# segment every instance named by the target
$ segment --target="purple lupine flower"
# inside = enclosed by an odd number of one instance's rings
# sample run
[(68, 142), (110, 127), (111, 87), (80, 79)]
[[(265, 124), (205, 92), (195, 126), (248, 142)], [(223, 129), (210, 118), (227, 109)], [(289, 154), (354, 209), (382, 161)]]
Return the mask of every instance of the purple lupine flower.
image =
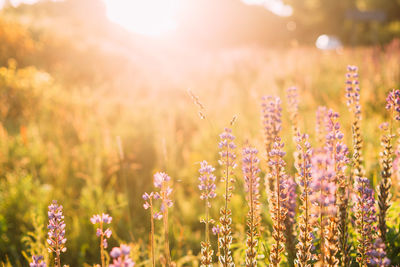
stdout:
[(286, 181), (287, 189), (284, 196), (287, 202), (283, 202), (283, 206), (286, 208), (287, 212), (284, 222), (285, 226), (285, 233), (284, 233), (286, 241), (285, 248), (288, 254), (288, 261), (293, 264), (296, 253), (296, 238), (294, 232), (296, 211), (297, 193), (296, 194), (297, 185), (293, 177), (288, 175)]
[(162, 202), (161, 207), (161, 211), (163, 211), (168, 208), (173, 206), (173, 203), (171, 199), (172, 188), (170, 187), (169, 183), (171, 179), (166, 173), (162, 172), (159, 172), (154, 175), (154, 185), (155, 187), (160, 189), (160, 192), (156, 192), (154, 196), (155, 199), (161, 199)]
[(269, 154), (269, 161), (270, 171), (268, 179), (274, 182), (273, 187), (276, 190), (269, 192), (269, 201), (271, 217), (273, 224), (273, 237), (275, 242), (272, 245), (270, 257), (271, 266), (279, 266), (281, 259), (281, 254), (284, 249), (285, 238), (284, 233), (286, 228), (284, 224), (287, 213), (287, 193), (288, 187), (287, 180), (287, 176), (285, 172), (285, 166), (286, 164), (283, 159), (285, 152), (283, 151), (284, 145), (279, 136), (277, 137)]
[(376, 231), (374, 225), (377, 220), (376, 215), (374, 193), (373, 189), (370, 188), (370, 184), (368, 178), (359, 176), (355, 176), (355, 189), (354, 200), (355, 204), (354, 209), (356, 220), (356, 231), (359, 233), (357, 250), (358, 252), (357, 260), (360, 265), (366, 265), (369, 261), (369, 255), (373, 248), (373, 237)]
[(317, 222), (317, 226), (320, 237), (320, 260), (324, 265), (326, 248), (326, 241), (325, 239), (326, 231), (329, 221), (328, 219), (334, 217), (337, 212), (337, 208), (335, 204), (336, 200), (336, 185), (334, 181), (335, 178), (334, 163), (330, 156), (329, 152), (326, 148), (314, 151), (311, 159), (312, 171), (312, 175), (313, 179), (310, 184), (310, 187), (313, 192), (310, 197), (310, 200), (314, 207), (311, 211), (312, 215)]
[(318, 209), (317, 213), (322, 212), (324, 216), (336, 214), (335, 197), (336, 187), (334, 180), (335, 176), (334, 163), (329, 155), (328, 150), (322, 149), (314, 152), (311, 159), (313, 181), (312, 179), (310, 186), (313, 192), (311, 196), (311, 200), (312, 204), (319, 208)]
[[(336, 239), (334, 233), (329, 233), (331, 238), (329, 242), (336, 242), (339, 248), (339, 255), (341, 258), (344, 265), (349, 265), (347, 264), (350, 260), (349, 254), (350, 246), (348, 240), (348, 207), (350, 190), (348, 184), (345, 171), (348, 163), (349, 163), (348, 154), (348, 149), (346, 145), (343, 141), (344, 134), (340, 131), (339, 114), (331, 110), (329, 110), (326, 116), (326, 128), (327, 132), (326, 139), (326, 146), (334, 163), (335, 176), (334, 181), (337, 187), (336, 194), (336, 202), (338, 206), (338, 221), (329, 223), (330, 229), (339, 234), (338, 239)], [(336, 253), (332, 253), (329, 259), (334, 261)], [(332, 244), (332, 248), (336, 245)], [(333, 229), (333, 227), (337, 228), (339, 229)]]
[(250, 209), (247, 216), (247, 224), (248, 228), (247, 235), (247, 239), (246, 260), (246, 266), (257, 266), (257, 252), (258, 238), (259, 232), (258, 230), (261, 219), (260, 217), (259, 188), (259, 180), (260, 182), (259, 174), (260, 170), (259, 166), (259, 160), (257, 156), (258, 150), (255, 148), (249, 147), (243, 148), (243, 162), (242, 169), (244, 177), (245, 185), (245, 190), (247, 194), (246, 198)]
[(48, 249), (50, 253), (52, 252), (56, 253), (55, 262), (56, 262), (56, 266), (61, 267), (60, 256), (61, 252), (65, 252), (66, 250), (65, 244), (67, 240), (65, 237), (65, 229), (66, 225), (64, 222), (64, 217), (62, 211), (63, 208), (62, 205), (58, 205), (57, 201), (53, 200), (52, 204), (47, 208), (49, 209), (48, 214), (49, 222), (47, 227), (49, 231), (48, 232), (48, 237), (47, 241), (49, 245)]
[(386, 253), (385, 251), (386, 247), (384, 242), (383, 242), (381, 238), (377, 238), (375, 242), (374, 241), (373, 249), (369, 254), (370, 258), (371, 257), (369, 265), (372, 266), (379, 267), (390, 266), (390, 260), (386, 257)]
[[(258, 168), (259, 160), (257, 156), (258, 152), (257, 148), (247, 147), (243, 149), (243, 165), (242, 170), (244, 175), (245, 185), (245, 190), (248, 194), (252, 189), (252, 194), (256, 197), (260, 196), (259, 195), (259, 183), (260, 177), (259, 179), (258, 174), (260, 171), (259, 166)], [(259, 199), (255, 199), (256, 202)]]
[(154, 186), (157, 188), (161, 189), (164, 183), (168, 182), (172, 179), (165, 173), (163, 172), (159, 172), (154, 175)]
[(213, 235), (219, 235), (221, 233), (221, 229), (220, 226), (217, 225), (212, 227), (212, 231)]
[(393, 115), (396, 120), (400, 120), (400, 90), (396, 89), (398, 90), (392, 89), (394, 90), (390, 91), (386, 99), (386, 109), (391, 111)]
[[(356, 190), (358, 194), (355, 198), (356, 203), (366, 204), (364, 206), (360, 206), (357, 208), (357, 212), (359, 211), (363, 212), (367, 211), (368, 212), (364, 214), (364, 222), (370, 223), (374, 223), (376, 221), (375, 212), (376, 212), (374, 202), (375, 202), (374, 197), (374, 193), (373, 189), (370, 188), (370, 183), (367, 177), (357, 177), (358, 179), (356, 180), (355, 189)], [(363, 201), (360, 200), (365, 200)]]
[(232, 130), (228, 128), (225, 128), (223, 133), (220, 136), (219, 148), (221, 149), (219, 153), (220, 155), (219, 164), (224, 167), (223, 174), (220, 181), (227, 184), (226, 191), (224, 197), (228, 202), (232, 195), (233, 188), (233, 184), (235, 180), (233, 176), (233, 171), (237, 165), (235, 161), (236, 160), (236, 156), (235, 152), (236, 146), (234, 142), (235, 137), (232, 134)]
[(281, 123), (282, 125), (281, 116), (282, 109), (281, 105), (281, 101), (279, 97), (265, 96), (262, 99), (262, 121), (263, 125), (265, 142), (268, 150), (267, 151), (269, 152), (273, 145), (277, 136), (279, 136), (281, 129)]
[[(171, 262), (169, 244), (169, 237), (168, 214), (168, 208), (172, 207), (173, 203), (171, 199), (172, 189), (170, 185), (171, 178), (167, 174), (163, 172), (159, 172), (154, 175), (154, 187), (159, 188), (159, 192), (155, 192), (154, 197), (156, 199), (161, 199), (161, 206), (160, 210), (162, 214), (163, 221), (164, 235), (164, 253), (166, 258), (166, 262), (167, 266), (170, 266)], [(157, 219), (160, 218), (159, 214), (158, 217), (154, 217)]]
[(130, 247), (127, 245), (121, 244), (121, 246), (119, 247), (115, 247), (111, 250), (110, 255), (113, 259), (113, 261), (111, 265), (110, 263), (110, 267), (133, 267), (136, 265), (135, 264), (129, 256), (130, 252)]
[[(221, 166), (225, 166), (229, 168), (234, 169), (236, 168), (236, 162), (235, 164), (236, 156), (235, 152), (236, 146), (234, 142), (235, 137), (232, 133), (232, 130), (229, 128), (225, 128), (223, 133), (218, 137), (220, 137), (220, 141), (218, 145), (221, 150), (219, 153), (220, 154), (220, 158), (219, 163)], [(224, 183), (225, 179), (226, 174), (225, 174), (222, 179)], [(235, 181), (231, 178), (229, 182), (233, 182)]]
[(299, 222), (298, 227), (299, 231), (297, 249), (297, 254), (296, 265), (301, 266), (310, 266), (310, 262), (313, 258), (311, 251), (313, 248), (313, 241), (314, 237), (313, 233), (312, 220), (310, 213), (311, 209), (310, 204), (310, 197), (312, 193), (310, 186), (312, 179), (312, 175), (311, 171), (312, 167), (311, 163), (312, 151), (309, 141), (308, 135), (298, 133), (295, 140), (296, 142), (296, 149), (300, 159), (300, 160), (294, 163), (297, 171), (297, 179), (301, 192), (300, 198), (301, 202), (300, 208), (301, 214), (299, 217)]
[(199, 179), (200, 183), (198, 187), (202, 191), (200, 199), (205, 200), (205, 218), (200, 221), (205, 223), (205, 241), (201, 243), (201, 266), (208, 266), (212, 265), (212, 258), (213, 252), (210, 241), (209, 230), (209, 224), (214, 222), (209, 216), (209, 209), (211, 205), (210, 199), (215, 198), (217, 193), (215, 193), (216, 187), (215, 182), (216, 178), (213, 173), (215, 169), (205, 161), (200, 162), (200, 167), (199, 171), (200, 175)]
[(101, 223), (110, 224), (112, 221), (112, 217), (107, 214), (102, 213), (102, 215), (93, 215), (91, 219), (90, 220), (92, 224)]
[(157, 212), (154, 212), (153, 207), (153, 200), (155, 199), (159, 199), (160, 197), (160, 195), (153, 192), (149, 193), (145, 192), (142, 196), (142, 197), (145, 202), (143, 205), (143, 208), (147, 210), (148, 209), (150, 208), (151, 209), (152, 217), (157, 220), (163, 219), (162, 218), (163, 216), (161, 211)]
[(230, 248), (232, 241), (232, 233), (231, 222), (232, 224), (231, 213), (232, 213), (228, 205), (231, 198), (233, 189), (234, 189), (233, 184), (235, 181), (234, 176), (234, 170), (236, 167), (235, 161), (236, 157), (235, 150), (236, 146), (234, 142), (235, 137), (232, 134), (232, 130), (228, 128), (225, 128), (223, 133), (219, 135), (220, 139), (219, 145), (220, 151), (220, 158), (219, 163), (222, 168), (222, 173), (221, 182), (224, 182), (225, 192), (223, 196), (225, 204), (220, 210), (221, 215), (219, 220), (221, 225), (221, 234), (219, 238), (219, 247), (222, 251), (219, 256), (219, 262), (225, 266), (234, 266)]
[[(282, 113), (281, 101), (279, 97), (266, 96), (262, 98), (262, 120), (264, 135), (264, 139), (266, 154), (266, 161), (269, 163), (270, 153), (273, 147), (277, 137), (278, 139), (281, 129), (282, 122), (281, 119), (281, 111)], [(268, 175), (264, 185), (269, 188), (269, 192), (274, 192), (274, 181), (268, 179)], [(268, 164), (267, 166), (270, 170), (270, 165)]]
[(214, 168), (205, 161), (202, 161), (200, 164), (201, 166), (199, 170), (200, 175), (199, 179), (200, 183), (198, 187), (199, 187), (200, 191), (202, 191), (200, 198), (200, 199), (208, 201), (207, 202), (207, 206), (211, 207), (210, 201), (208, 200), (216, 197), (216, 192), (215, 194), (216, 187), (215, 182), (216, 178), (214, 174), (215, 168)]
[(344, 136), (342, 132), (340, 131), (339, 114), (332, 110), (328, 110), (326, 118), (326, 132), (327, 130), (326, 141), (327, 147), (332, 156), (333, 159), (337, 165), (335, 170), (339, 172), (344, 172), (346, 168), (346, 164), (348, 163), (347, 154), (348, 156), (348, 149), (346, 145), (342, 141)]
[(155, 256), (154, 237), (154, 219), (159, 220), (163, 218), (162, 212), (155, 212), (153, 206), (153, 199), (159, 199), (159, 194), (155, 194), (154, 192), (149, 193), (145, 192), (142, 197), (145, 202), (143, 206), (145, 210), (150, 209), (150, 225), (151, 229), (150, 236), (150, 242), (151, 252), (152, 266), (155, 267)]
[(326, 123), (325, 121), (326, 129), (326, 148), (333, 162), (334, 175), (333, 180), (335, 183), (337, 188), (340, 188), (343, 192), (336, 191), (337, 193), (341, 193), (340, 198), (342, 199), (347, 196), (346, 191), (347, 190), (345, 172), (348, 162), (349, 164), (348, 153), (348, 149), (346, 145), (343, 141), (344, 134), (340, 131), (339, 114), (333, 111), (334, 110), (329, 110), (326, 115)]
[(292, 176), (288, 176), (286, 181), (287, 183), (287, 189), (285, 197), (287, 201), (283, 203), (283, 204), (287, 211), (286, 217), (284, 221), (285, 227), (285, 231), (284, 233), (286, 241), (285, 242), (285, 248), (288, 255), (288, 261), (292, 265), (294, 262), (296, 255), (296, 237), (294, 231), (296, 220), (295, 222), (296, 210), (297, 195), (296, 193), (297, 185)]
[(46, 263), (42, 260), (44, 260), (43, 256), (39, 255), (38, 256), (34, 255), (32, 257), (32, 262), (28, 265), (31, 267), (47, 267)]
[(358, 78), (358, 67), (349, 65), (347, 68), (348, 72), (346, 74), (346, 93), (347, 105), (356, 117), (360, 118), (361, 114), (360, 95), (360, 90)]
[(102, 246), (101, 250), (102, 248), (106, 248), (108, 247), (107, 238), (110, 238), (112, 232), (110, 228), (107, 228), (105, 231), (103, 228), (104, 224), (110, 224), (112, 220), (112, 217), (107, 214), (102, 213), (101, 215), (93, 215), (90, 220), (92, 224), (99, 224), (100, 228), (99, 226), (96, 230), (96, 234), (99, 238), (100, 236), (102, 241), (101, 247)]

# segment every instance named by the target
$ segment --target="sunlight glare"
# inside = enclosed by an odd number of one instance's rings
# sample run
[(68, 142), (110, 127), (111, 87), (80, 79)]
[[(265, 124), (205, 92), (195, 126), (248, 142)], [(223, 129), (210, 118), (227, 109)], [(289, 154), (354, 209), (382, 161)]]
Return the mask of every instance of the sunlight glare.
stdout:
[(128, 1), (124, 0), (104, 0), (106, 6), (108, 18), (112, 21), (132, 32), (150, 36), (158, 36), (166, 34), (176, 29), (177, 27), (177, 14), (180, 6), (179, 4), (179, 0), (132, 0)]
[(242, 0), (245, 4), (252, 5), (259, 5), (263, 6), (270, 11), (278, 16), (287, 17), (291, 16), (293, 12), (293, 10), (291, 6), (286, 4), (281, 0)]

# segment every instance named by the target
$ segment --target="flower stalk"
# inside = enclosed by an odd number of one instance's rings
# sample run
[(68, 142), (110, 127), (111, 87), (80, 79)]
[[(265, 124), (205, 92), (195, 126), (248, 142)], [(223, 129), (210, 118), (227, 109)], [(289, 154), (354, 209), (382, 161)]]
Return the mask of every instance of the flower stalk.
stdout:
[(54, 200), (48, 208), (49, 209), (48, 214), (49, 222), (47, 227), (49, 231), (48, 233), (48, 237), (47, 241), (49, 245), (49, 249), (48, 249), (50, 253), (55, 252), (55, 267), (61, 267), (61, 263), (60, 254), (66, 251), (65, 244), (67, 240), (65, 237), (65, 229), (66, 225), (64, 221), (64, 216), (62, 212), (63, 206), (58, 204), (57, 201)]
[(201, 166), (199, 170), (200, 175), (199, 179), (200, 183), (199, 186), (199, 190), (202, 191), (200, 198), (205, 201), (205, 218), (200, 221), (205, 224), (205, 241), (201, 243), (201, 267), (207, 267), (212, 266), (212, 261), (213, 251), (211, 246), (210, 237), (209, 225), (214, 222), (209, 215), (209, 209), (211, 208), (211, 204), (210, 200), (216, 197), (216, 192), (215, 194), (216, 187), (215, 182), (216, 178), (213, 173), (216, 170), (204, 160), (200, 164)]
[(247, 240), (246, 245), (247, 245), (245, 262), (247, 267), (257, 267), (257, 251), (259, 230), (258, 230), (261, 220), (260, 216), (259, 189), (259, 178), (258, 174), (260, 170), (258, 166), (259, 162), (257, 155), (258, 151), (254, 148), (249, 146), (244, 148), (242, 154), (242, 158), (243, 164), (242, 168), (245, 184), (246, 197), (249, 207), (249, 211), (247, 215), (247, 224), (248, 228), (247, 235)]
[(273, 232), (272, 236), (275, 242), (272, 245), (270, 257), (270, 266), (275, 267), (279, 266), (281, 259), (281, 254), (284, 250), (285, 238), (284, 234), (285, 230), (285, 226), (284, 222), (288, 211), (286, 207), (287, 197), (287, 176), (284, 169), (285, 165), (283, 158), (285, 154), (283, 150), (284, 144), (278, 136), (270, 153), (270, 159), (269, 164), (272, 171), (268, 174), (275, 182), (274, 187), (276, 190), (270, 193), (270, 211), (273, 224)]
[(219, 243), (221, 250), (221, 254), (219, 258), (220, 263), (225, 267), (235, 266), (234, 265), (231, 252), (230, 247), (232, 243), (232, 231), (231, 226), (232, 222), (231, 215), (231, 211), (229, 208), (228, 204), (232, 196), (233, 184), (235, 181), (233, 177), (233, 170), (235, 169), (236, 165), (235, 161), (236, 157), (234, 150), (235, 150), (236, 146), (233, 141), (235, 138), (232, 134), (232, 130), (226, 127), (224, 131), (220, 136), (221, 141), (219, 143), (219, 148), (222, 150), (219, 152), (220, 156), (219, 164), (223, 167), (223, 175), (221, 180), (225, 186), (224, 203), (224, 207), (221, 208), (220, 213), (221, 235), (220, 233)]
[(299, 232), (299, 241), (296, 247), (297, 251), (295, 265), (299, 267), (311, 267), (311, 261), (313, 258), (311, 251), (312, 247), (313, 237), (312, 230), (313, 232), (311, 213), (311, 209), (310, 194), (312, 194), (310, 186), (312, 181), (311, 170), (311, 159), (312, 151), (311, 146), (308, 140), (308, 135), (304, 134), (302, 135), (298, 134), (296, 138), (296, 148), (300, 160), (295, 165), (297, 171), (296, 175), (301, 191), (300, 199), (301, 203), (300, 207), (301, 213), (298, 226)]
[(110, 228), (107, 228), (104, 232), (103, 229), (104, 224), (110, 224), (112, 220), (112, 217), (107, 214), (102, 213), (104, 214), (100, 215), (93, 215), (93, 216), (90, 220), (92, 224), (99, 224), (99, 228), (97, 228), (96, 233), (97, 236), (100, 237), (100, 248), (101, 262), (101, 266), (104, 267), (106, 266), (105, 259), (105, 250), (108, 246), (107, 238), (110, 238), (112, 232)]

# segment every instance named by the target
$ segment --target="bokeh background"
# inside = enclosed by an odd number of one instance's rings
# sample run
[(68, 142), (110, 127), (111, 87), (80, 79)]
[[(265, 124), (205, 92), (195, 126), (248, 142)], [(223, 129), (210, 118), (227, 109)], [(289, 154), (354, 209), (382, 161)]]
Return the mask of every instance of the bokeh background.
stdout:
[[(345, 72), (348, 64), (359, 65), (361, 79), (366, 170), (374, 185), (379, 177), (379, 124), (388, 117), (384, 109), (386, 92), (400, 86), (400, 12), (400, 0), (246, 0), (104, 1), (100, 0), (30, 1), (2, 1), (0, 12), (0, 261), (6, 266), (26, 266), (31, 254), (42, 254), (49, 258), (46, 248), (47, 205), (55, 198), (63, 205), (67, 227), (67, 250), (62, 260), (71, 266), (89, 266), (99, 261), (95, 229), (88, 219), (95, 213), (107, 212), (113, 216), (111, 247), (123, 242), (132, 244), (137, 261), (146, 267), (148, 257), (149, 219), (141, 198), (143, 192), (152, 190), (151, 176), (157, 171), (166, 171), (173, 179), (175, 204), (171, 211), (170, 230), (172, 257), (180, 266), (196, 266), (202, 233), (199, 219), (201, 214), (200, 203), (197, 182), (198, 162), (204, 159), (217, 167), (218, 153), (218, 134), (237, 116), (233, 129), (239, 148), (247, 141), (257, 146), (263, 153), (260, 114), (260, 98), (264, 95), (280, 95), (286, 110), (285, 89), (295, 84), (300, 90), (300, 125), (314, 137), (315, 112), (318, 105), (325, 105), (340, 112), (346, 139), (351, 145), (350, 123), (344, 97)], [(238, 167), (236, 190), (232, 203), (236, 248), (234, 256), (240, 263), (243, 254), (245, 209), (242, 178)], [(396, 201), (391, 209), (390, 234), (393, 249), (387, 253), (393, 259), (400, 259), (398, 205)], [(283, 126), (287, 152), (288, 172), (293, 173), (293, 147), (290, 122), (285, 109)], [(200, 98), (206, 119), (201, 118), (188, 90)], [(266, 235), (271, 231), (269, 215), (265, 212), (262, 217)], [(217, 219), (221, 199), (217, 199), (211, 214)]]

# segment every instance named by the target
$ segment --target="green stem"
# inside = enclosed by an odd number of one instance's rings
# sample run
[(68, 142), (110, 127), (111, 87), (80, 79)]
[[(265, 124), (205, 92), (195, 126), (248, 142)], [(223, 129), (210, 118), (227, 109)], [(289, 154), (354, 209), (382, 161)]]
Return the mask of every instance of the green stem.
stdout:
[[(169, 244), (169, 237), (168, 218), (168, 206), (165, 200), (165, 196), (163, 199), (163, 203), (164, 209), (163, 215), (164, 233), (164, 251), (166, 259), (167, 266), (170, 267), (171, 265), (170, 253)], [(166, 185), (167, 184), (163, 183), (163, 187), (162, 191), (165, 192), (166, 190)]]
[(151, 250), (152, 266), (155, 267), (155, 257), (154, 236), (154, 222), (153, 213), (152, 198), (150, 198), (150, 207), (151, 219), (150, 217), (151, 225)]
[(104, 250), (103, 241), (104, 243), (103, 227), (103, 221), (100, 222), (101, 236), (100, 245), (101, 261), (102, 267), (105, 267)]

